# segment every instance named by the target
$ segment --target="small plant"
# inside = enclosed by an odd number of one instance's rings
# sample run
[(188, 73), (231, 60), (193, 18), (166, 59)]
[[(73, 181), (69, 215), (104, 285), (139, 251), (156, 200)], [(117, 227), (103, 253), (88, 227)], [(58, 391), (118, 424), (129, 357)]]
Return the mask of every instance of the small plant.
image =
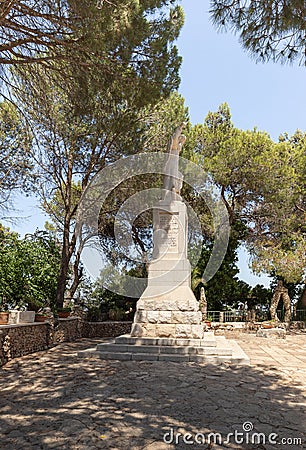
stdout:
[(277, 327), (277, 322), (274, 320), (270, 320), (268, 321), (264, 321), (261, 323), (261, 327), (264, 328), (273, 328)]
[(0, 300), (0, 312), (8, 312), (9, 310), (9, 306), (7, 302), (6, 297), (5, 295), (2, 295), (2, 298)]
[(69, 307), (64, 307), (60, 308), (57, 308), (57, 312), (69, 312), (69, 313), (71, 312), (71, 308)]
[(116, 321), (120, 321), (124, 319), (125, 317), (125, 312), (123, 309), (116, 307), (114, 307), (110, 309), (108, 313), (110, 321), (111, 320)]
[(100, 308), (95, 306), (91, 306), (93, 307), (89, 307), (87, 313), (87, 318), (86, 316), (87, 321), (92, 322), (96, 322), (105, 321), (107, 317), (107, 315), (104, 311), (103, 313)]
[(69, 316), (71, 312), (71, 308), (69, 307), (64, 307), (60, 308), (57, 308), (57, 314), (59, 318), (65, 318), (69, 317)]
[(40, 310), (40, 311), (35, 313), (35, 322), (45, 322), (48, 318), (48, 316), (44, 312)]

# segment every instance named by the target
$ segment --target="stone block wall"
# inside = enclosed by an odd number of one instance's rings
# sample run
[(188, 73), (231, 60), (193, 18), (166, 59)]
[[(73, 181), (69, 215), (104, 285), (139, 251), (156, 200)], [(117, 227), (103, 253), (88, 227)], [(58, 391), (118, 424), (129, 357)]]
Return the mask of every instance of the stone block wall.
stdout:
[(52, 344), (50, 341), (50, 325), (47, 323), (34, 323), (30, 324), (22, 324), (2, 326), (0, 328), (0, 365), (14, 358), (35, 352), (47, 349)]
[(53, 326), (50, 322), (25, 324), (13, 324), (0, 326), (0, 366), (4, 364), (11, 359), (47, 349), (59, 343), (64, 342), (74, 341), (81, 338), (110, 337), (114, 337), (123, 334), (130, 333), (131, 327), (131, 322), (85, 322), (76, 317), (72, 317), (65, 319), (61, 319)]
[(70, 342), (82, 338), (82, 324), (80, 320), (76, 317), (72, 317), (65, 319), (59, 319), (58, 323), (55, 327), (53, 333), (53, 343)]
[(82, 324), (82, 337), (89, 338), (102, 337), (100, 338), (115, 337), (123, 334), (127, 334), (131, 332), (132, 322), (85, 322), (85, 320)]

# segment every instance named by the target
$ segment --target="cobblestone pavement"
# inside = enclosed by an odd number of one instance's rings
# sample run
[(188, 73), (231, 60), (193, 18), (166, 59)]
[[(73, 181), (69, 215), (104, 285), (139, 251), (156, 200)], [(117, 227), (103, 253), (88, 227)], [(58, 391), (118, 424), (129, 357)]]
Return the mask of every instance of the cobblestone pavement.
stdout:
[[(251, 366), (207, 366), (190, 363), (84, 360), (77, 359), (76, 351), (91, 347), (102, 340), (84, 340), (73, 343), (65, 343), (46, 351), (13, 360), (0, 369), (0, 450), (66, 449), (70, 450), (117, 449), (121, 450), (212, 449), (306, 449), (305, 438), (306, 410), (305, 406), (306, 344), (306, 333), (287, 336), (286, 340), (258, 338), (254, 335), (241, 333), (236, 335), (238, 342), (251, 358)], [(220, 433), (211, 437), (208, 445), (208, 433)], [(226, 439), (228, 433), (240, 433)], [(301, 443), (294, 443), (293, 439), (301, 439)], [(254, 432), (264, 433), (255, 437)]]

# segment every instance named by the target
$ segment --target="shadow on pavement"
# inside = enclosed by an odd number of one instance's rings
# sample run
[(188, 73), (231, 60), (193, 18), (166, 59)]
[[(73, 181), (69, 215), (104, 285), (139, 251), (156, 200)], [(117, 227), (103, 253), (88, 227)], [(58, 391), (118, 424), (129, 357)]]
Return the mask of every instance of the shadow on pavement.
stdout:
[[(299, 381), (287, 377), (287, 373), (272, 366), (203, 366), (192, 363), (157, 362), (81, 360), (76, 357), (76, 351), (89, 346), (89, 340), (82, 342), (63, 344), (46, 352), (41, 352), (11, 361), (0, 370), (0, 446), (1, 450), (72, 449), (106, 449), (135, 450), (232, 448), (237, 449), (301, 449), (305, 438), (305, 401)], [(256, 437), (261, 440), (252, 444), (254, 433), (263, 433)], [(211, 446), (207, 441), (209, 433), (220, 433), (215, 436), (211, 435)], [(302, 439), (302, 444), (293, 443), (295, 438)], [(240, 432), (238, 437), (226, 435)]]

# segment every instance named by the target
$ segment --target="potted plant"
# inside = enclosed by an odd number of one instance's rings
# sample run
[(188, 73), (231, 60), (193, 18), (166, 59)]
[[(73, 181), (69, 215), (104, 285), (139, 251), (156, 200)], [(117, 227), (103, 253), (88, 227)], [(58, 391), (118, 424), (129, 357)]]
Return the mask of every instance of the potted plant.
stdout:
[(65, 318), (69, 317), (69, 316), (71, 312), (71, 308), (69, 307), (65, 307), (61, 308), (57, 308), (57, 314), (59, 318)]
[(8, 323), (9, 315), (8, 306), (6, 303), (6, 299), (4, 295), (0, 303), (0, 325), (4, 325)]
[(209, 327), (211, 327), (211, 323), (213, 320), (211, 316), (208, 316), (208, 317), (204, 319), (204, 323)]
[(35, 322), (44, 322), (48, 319), (48, 315), (47, 317), (44, 313), (40, 313), (38, 312), (36, 313), (35, 314)]
[(261, 328), (266, 329), (268, 329), (275, 328), (276, 324), (275, 321), (269, 320), (271, 321), (266, 321), (262, 322), (261, 327)]
[(9, 314), (9, 312), (7, 311), (0, 311), (0, 325), (4, 325), (8, 324)]

